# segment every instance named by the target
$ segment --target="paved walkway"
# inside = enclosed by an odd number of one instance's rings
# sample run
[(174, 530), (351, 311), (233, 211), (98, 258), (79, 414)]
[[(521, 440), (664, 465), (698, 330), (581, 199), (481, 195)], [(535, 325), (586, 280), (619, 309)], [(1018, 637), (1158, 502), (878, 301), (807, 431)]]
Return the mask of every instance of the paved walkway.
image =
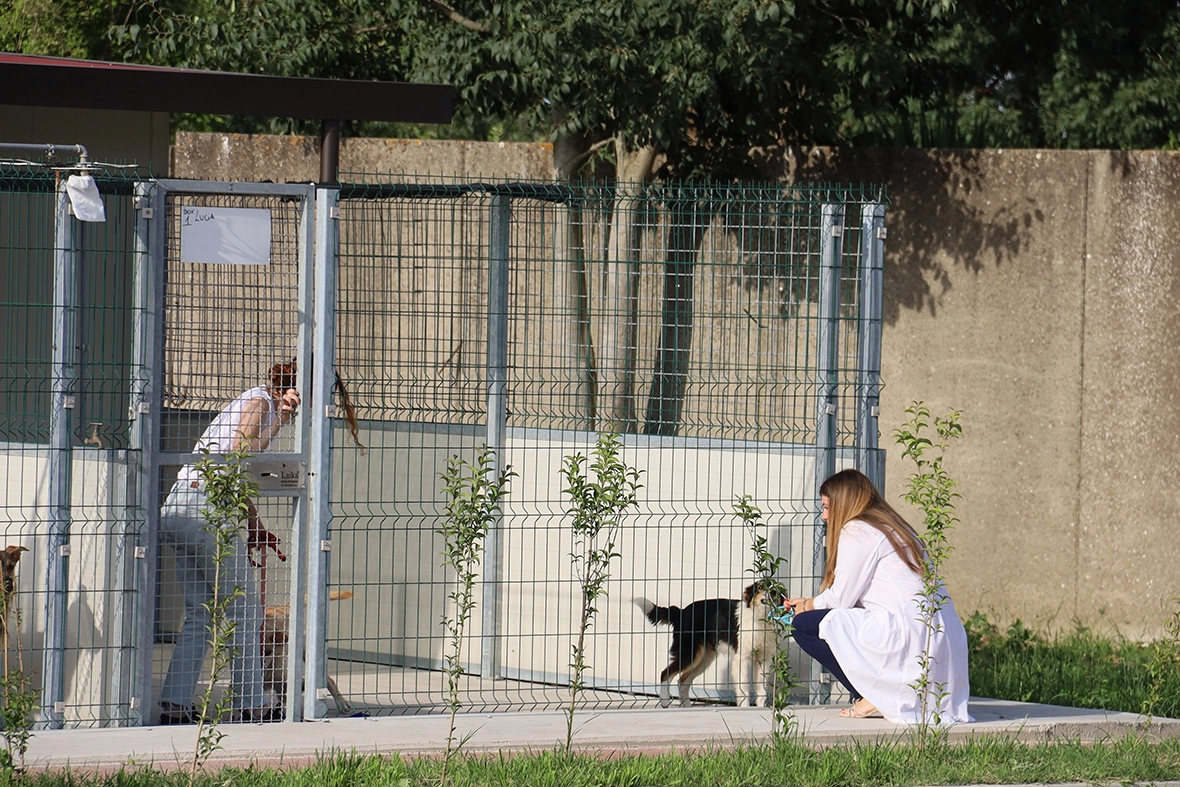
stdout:
[[(301, 723), (223, 725), (222, 748), (210, 760), (222, 764), (303, 764), (331, 751), (431, 756), (444, 751), (449, 719), (444, 714), (370, 718), (343, 718)], [(751, 708), (701, 707), (690, 708), (583, 711), (575, 716), (575, 746), (607, 756), (738, 744), (765, 739), (773, 728), (770, 710)], [(28, 758), (30, 768), (76, 768), (110, 770), (131, 764), (170, 768), (191, 757), (196, 728), (190, 726), (37, 731), (31, 740)], [(1150, 726), (1138, 715), (974, 698), (970, 707), (976, 723), (951, 728), (950, 737), (958, 741), (975, 736), (1005, 735), (1028, 741), (1063, 739), (1097, 741), (1145, 730), (1160, 738), (1180, 738), (1180, 720), (1154, 719)], [(463, 750), (470, 752), (547, 750), (565, 742), (566, 718), (560, 711), (458, 715), (458, 736), (472, 735)], [(796, 707), (799, 733), (805, 742), (820, 746), (855, 741), (891, 739), (907, 736), (910, 730), (879, 719), (850, 719), (839, 717), (837, 707)]]

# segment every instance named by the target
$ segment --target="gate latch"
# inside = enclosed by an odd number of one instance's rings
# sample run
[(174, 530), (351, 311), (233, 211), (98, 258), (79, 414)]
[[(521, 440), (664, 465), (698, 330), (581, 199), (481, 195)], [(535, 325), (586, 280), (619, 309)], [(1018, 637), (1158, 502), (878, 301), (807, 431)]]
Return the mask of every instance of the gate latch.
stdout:
[(293, 490), (304, 489), (306, 485), (307, 467), (306, 462), (254, 461), (249, 464), (248, 473), (252, 480), (257, 483), (260, 491)]

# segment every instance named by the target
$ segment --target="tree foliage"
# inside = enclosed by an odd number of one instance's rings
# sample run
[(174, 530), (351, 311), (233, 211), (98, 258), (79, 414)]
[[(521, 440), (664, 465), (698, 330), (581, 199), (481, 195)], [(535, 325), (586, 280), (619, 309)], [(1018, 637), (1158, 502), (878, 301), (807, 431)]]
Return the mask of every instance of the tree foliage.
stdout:
[[(457, 87), (457, 121), (444, 134), (485, 138), (540, 138), (575, 142), (579, 151), (613, 161), (628, 151), (648, 149), (665, 175), (749, 175), (751, 149), (775, 145), (1080, 147), (1143, 148), (1175, 146), (1180, 109), (1180, 7), (1164, 0), (1066, 2), (1062, 0), (599, 0), (242, 0), (0, 0), (0, 46), (8, 50), (269, 74), (440, 82)], [(260, 119), (238, 119), (228, 125), (250, 131), (269, 127)], [(345, 133), (379, 133), (383, 130), (360, 124)], [(188, 125), (217, 125), (208, 119), (188, 118)], [(288, 121), (281, 128), (308, 130)]]

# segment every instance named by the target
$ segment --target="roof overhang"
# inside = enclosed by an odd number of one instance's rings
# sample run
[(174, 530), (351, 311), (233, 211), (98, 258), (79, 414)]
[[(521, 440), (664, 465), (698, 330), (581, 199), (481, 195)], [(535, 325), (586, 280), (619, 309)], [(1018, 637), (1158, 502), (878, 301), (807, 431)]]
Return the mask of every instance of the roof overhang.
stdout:
[(453, 118), (453, 87), (445, 85), (255, 75), (0, 53), (0, 104), (66, 108), (222, 114), (227, 115), (446, 124)]

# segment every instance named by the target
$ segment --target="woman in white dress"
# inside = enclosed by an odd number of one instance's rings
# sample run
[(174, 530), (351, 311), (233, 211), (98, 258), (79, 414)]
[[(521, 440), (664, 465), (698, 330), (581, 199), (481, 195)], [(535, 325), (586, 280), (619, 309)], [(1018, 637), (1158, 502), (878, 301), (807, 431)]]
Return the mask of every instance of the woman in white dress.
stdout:
[[(929, 627), (923, 620), (920, 608), (925, 547), (917, 533), (881, 496), (866, 476), (855, 470), (844, 470), (827, 479), (821, 487), (822, 518), (827, 524), (827, 560), (820, 593), (814, 597), (785, 599), (786, 605), (795, 609), (793, 637), (802, 649), (822, 664), (850, 693), (855, 703), (840, 715), (859, 718), (881, 716), (896, 723), (921, 724), (925, 704), (926, 723), (956, 724), (970, 722), (966, 633), (944, 588), (939, 589), (941, 605)], [(924, 653), (929, 664), (924, 704), (917, 687), (922, 678)]]

